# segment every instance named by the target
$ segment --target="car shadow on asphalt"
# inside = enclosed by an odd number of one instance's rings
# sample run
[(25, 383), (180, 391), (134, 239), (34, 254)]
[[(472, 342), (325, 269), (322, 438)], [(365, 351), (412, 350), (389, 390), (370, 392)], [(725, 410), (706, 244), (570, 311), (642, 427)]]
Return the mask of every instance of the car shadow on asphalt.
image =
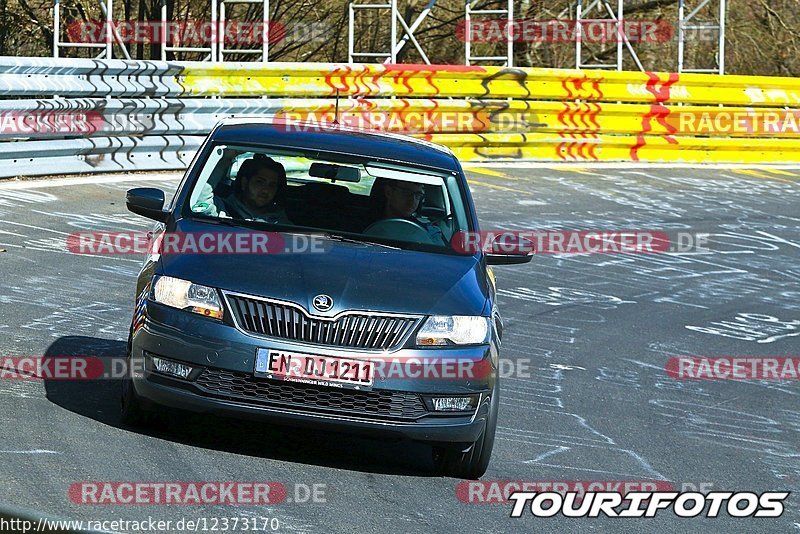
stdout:
[[(121, 380), (107, 379), (79, 380), (45, 379), (44, 384), (47, 399), (62, 408), (104, 424), (138, 434), (209, 449), (262, 458), (371, 473), (423, 476), (432, 476), (431, 447), (406, 440), (388, 441), (347, 434), (292, 427), (186, 412), (181, 410), (165, 409), (163, 422), (153, 428), (132, 428), (121, 424), (119, 415)], [(45, 357), (88, 356), (105, 359), (125, 358), (126, 341), (79, 336), (66, 336), (58, 339), (48, 347)]]

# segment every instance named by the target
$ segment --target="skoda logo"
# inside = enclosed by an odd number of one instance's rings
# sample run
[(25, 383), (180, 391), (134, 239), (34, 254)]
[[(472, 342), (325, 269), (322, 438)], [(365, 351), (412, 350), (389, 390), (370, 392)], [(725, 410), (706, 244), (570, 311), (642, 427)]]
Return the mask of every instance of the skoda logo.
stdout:
[(321, 294), (314, 297), (312, 303), (314, 308), (319, 311), (325, 312), (331, 309), (333, 305), (333, 299), (327, 295)]

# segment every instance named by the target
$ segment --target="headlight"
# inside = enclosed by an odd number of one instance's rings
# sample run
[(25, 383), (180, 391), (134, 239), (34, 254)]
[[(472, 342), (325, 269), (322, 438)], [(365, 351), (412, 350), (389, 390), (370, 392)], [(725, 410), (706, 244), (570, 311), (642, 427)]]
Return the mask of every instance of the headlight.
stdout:
[(416, 343), (421, 346), (432, 346), (453, 344), (458, 345), (479, 344), (488, 343), (490, 330), (489, 318), (478, 316), (430, 316), (417, 334)]
[(168, 306), (184, 310), (188, 310), (199, 314), (217, 319), (221, 319), (223, 315), (222, 307), (217, 290), (210, 287), (192, 283), (188, 281), (168, 276), (161, 276), (154, 282), (153, 297), (155, 301)]

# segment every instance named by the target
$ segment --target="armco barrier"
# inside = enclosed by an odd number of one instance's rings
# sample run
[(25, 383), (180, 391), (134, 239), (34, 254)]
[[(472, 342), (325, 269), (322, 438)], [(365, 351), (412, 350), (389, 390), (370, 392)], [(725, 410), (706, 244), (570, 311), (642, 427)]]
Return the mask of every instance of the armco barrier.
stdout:
[[(107, 99), (90, 98), (51, 99), (0, 100), (0, 140), (20, 138), (39, 139), (59, 137), (64, 134), (52, 128), (27, 128), (23, 131), (3, 127), (2, 121), (7, 115), (18, 114), (36, 115), (83, 114), (86, 125), (79, 133), (85, 136), (206, 134), (215, 123), (224, 117), (269, 117), (291, 119), (333, 120), (335, 105), (333, 100), (320, 98), (220, 99), (193, 98)], [(653, 107), (641, 104), (601, 104), (589, 102), (560, 102), (492, 99), (431, 99), (427, 98), (367, 99), (341, 98), (339, 106), (339, 120), (344, 124), (355, 124), (366, 115), (380, 113), (385, 119), (384, 130), (406, 132), (422, 114), (435, 124), (437, 114), (456, 114), (467, 119), (460, 124), (439, 124), (436, 130), (416, 133), (558, 133), (627, 135), (638, 134)], [(650, 116), (648, 135), (785, 138), (800, 138), (800, 109), (702, 106), (669, 107), (669, 112)], [(756, 124), (756, 119), (767, 123), (768, 129), (748, 128), (749, 123)]]
[[(138, 61), (1, 57), (0, 62), (0, 148), (0, 176), (142, 169), (180, 169), (187, 164), (203, 137), (219, 119), (230, 117), (323, 121), (333, 120), (335, 97), (339, 93), (339, 120), (343, 125), (376, 127), (422, 137), (449, 146), (463, 161), (478, 160), (721, 162), (800, 162), (800, 81), (793, 78), (459, 66), (266, 63), (175, 63)], [(441, 119), (458, 115), (457, 122)]]
[(104, 137), (46, 141), (23, 141), (0, 143), (0, 161), (3, 165), (0, 176), (29, 176), (139, 170), (178, 170), (185, 169), (204, 140), (202, 136), (147, 136), (142, 138), (128, 137)]

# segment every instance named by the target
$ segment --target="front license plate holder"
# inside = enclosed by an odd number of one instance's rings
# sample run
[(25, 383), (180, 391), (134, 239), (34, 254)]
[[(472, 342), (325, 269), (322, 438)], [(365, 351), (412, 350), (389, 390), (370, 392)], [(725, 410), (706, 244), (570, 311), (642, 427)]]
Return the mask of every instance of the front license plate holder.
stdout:
[(258, 348), (256, 352), (254, 376), (274, 380), (310, 384), (338, 388), (361, 390), (371, 390), (374, 383), (374, 364), (368, 360), (362, 360), (346, 357), (316, 355), (268, 348)]

